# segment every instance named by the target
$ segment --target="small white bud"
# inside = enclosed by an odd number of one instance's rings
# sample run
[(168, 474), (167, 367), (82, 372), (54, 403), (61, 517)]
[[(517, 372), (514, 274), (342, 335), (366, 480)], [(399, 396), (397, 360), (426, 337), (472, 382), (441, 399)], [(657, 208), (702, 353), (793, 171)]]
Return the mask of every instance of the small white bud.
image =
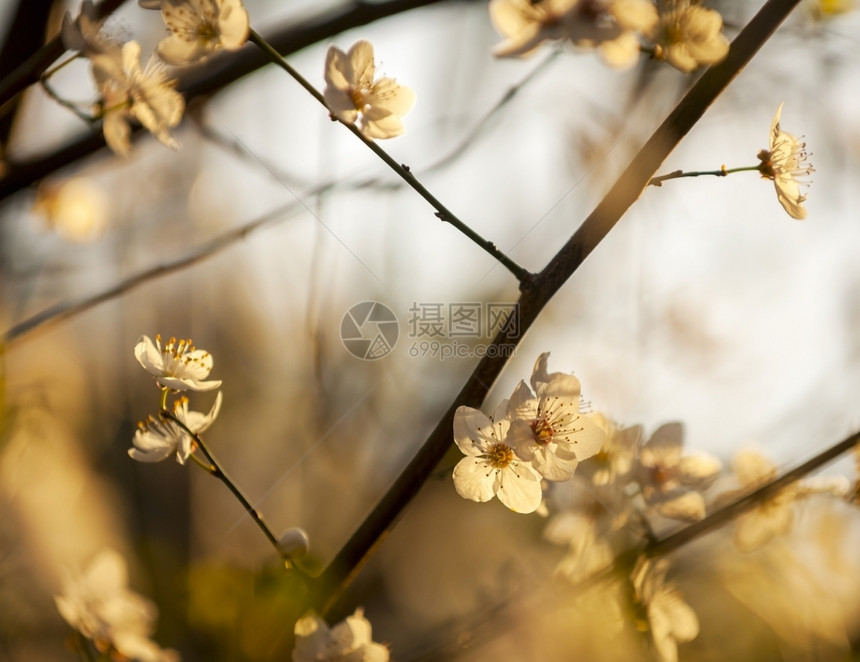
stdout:
[(283, 532), (279, 539), (279, 547), (282, 553), (287, 557), (292, 559), (301, 558), (307, 554), (309, 547), (309, 540), (307, 535), (301, 528), (293, 527)]

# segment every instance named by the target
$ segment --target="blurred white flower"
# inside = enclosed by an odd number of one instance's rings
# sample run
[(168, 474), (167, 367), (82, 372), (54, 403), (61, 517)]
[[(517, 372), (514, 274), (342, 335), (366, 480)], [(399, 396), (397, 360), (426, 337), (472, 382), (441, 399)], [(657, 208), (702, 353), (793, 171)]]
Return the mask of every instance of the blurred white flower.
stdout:
[[(741, 514), (735, 519), (734, 540), (739, 551), (751, 551), (757, 549), (775, 537), (789, 532), (793, 526), (795, 502), (812, 494), (830, 494), (842, 498), (850, 492), (850, 483), (846, 477), (813, 477), (791, 483), (752, 509)], [(777, 467), (755, 449), (745, 449), (736, 454), (732, 464), (741, 489), (720, 494), (720, 503), (733, 501), (776, 479), (778, 475)]]
[(684, 72), (690, 72), (702, 65), (711, 65), (722, 61), (728, 53), (729, 41), (722, 33), (723, 21), (721, 15), (715, 10), (700, 6), (695, 0), (667, 0), (661, 4), (655, 42), (655, 57), (665, 60), (678, 69)]
[(110, 203), (104, 191), (92, 179), (84, 177), (75, 177), (57, 184), (41, 184), (32, 208), (34, 212), (44, 217), (50, 227), (66, 240), (78, 243), (94, 241), (101, 236), (108, 222)]
[(221, 380), (204, 381), (213, 367), (213, 358), (208, 352), (196, 349), (190, 339), (177, 341), (173, 336), (162, 348), (160, 333), (155, 337), (155, 343), (146, 335), (141, 336), (134, 349), (135, 358), (145, 370), (156, 376), (160, 386), (182, 391), (211, 391), (221, 386)]
[(530, 0), (491, 0), (489, 4), (490, 17), (495, 29), (506, 39), (493, 49), (495, 56), (527, 56), (533, 54), (542, 43), (547, 40), (564, 38), (566, 34), (561, 20), (564, 15), (576, 5), (577, 0), (544, 0), (537, 2)]
[(662, 662), (678, 662), (677, 644), (687, 642), (696, 638), (699, 633), (699, 622), (693, 609), (683, 600), (683, 596), (674, 584), (665, 582), (665, 577), (669, 567), (669, 562), (666, 558), (652, 561), (643, 557), (638, 562), (631, 575), (635, 599), (647, 610), (648, 624), (657, 654)]
[(410, 88), (397, 84), (394, 79), (385, 77), (374, 81), (375, 69), (373, 47), (369, 42), (362, 40), (355, 43), (346, 54), (334, 46), (329, 48), (326, 59), (324, 99), (333, 115), (347, 124), (356, 124), (367, 139), (386, 139), (401, 135), (405, 131), (401, 119), (407, 114), (415, 102), (415, 94)]
[(650, 33), (658, 21), (657, 11), (651, 0), (579, 0), (562, 18), (566, 35), (575, 46), (585, 48), (596, 48), (606, 63), (613, 67), (622, 68), (632, 65), (640, 53), (640, 33)]
[(61, 38), (64, 46), (69, 50), (85, 53), (89, 56), (96, 53), (104, 53), (111, 51), (118, 53), (121, 48), (121, 44), (105, 36), (101, 30), (103, 20), (98, 19), (92, 0), (85, 0), (81, 5), (79, 14), (74, 20), (67, 11), (62, 20)]
[(239, 49), (246, 43), (250, 28), (248, 14), (240, 0), (162, 0), (160, 6), (164, 20), (171, 34), (160, 42), (156, 49), (157, 56), (170, 65), (182, 65), (201, 61), (222, 49), (231, 51)]
[(806, 219), (807, 212), (803, 204), (807, 196), (800, 193), (800, 178), (813, 173), (814, 169), (807, 161), (806, 144), (799, 141), (797, 137), (781, 130), (779, 122), (783, 105), (781, 103), (772, 121), (769, 150), (761, 150), (758, 155), (761, 162), (758, 168), (763, 178), (773, 179), (779, 201), (791, 217), (799, 220)]
[[(194, 449), (193, 437), (181, 426), (172, 420), (157, 418), (150, 416), (145, 423), (139, 423), (133, 441), (133, 447), (128, 450), (129, 457), (138, 461), (151, 463), (160, 461), (174, 455), (180, 464), (184, 464)], [(208, 415), (188, 410), (188, 399), (183, 396), (174, 402), (174, 415), (190, 430), (195, 434), (201, 434), (209, 428), (219, 413), (223, 396), (219, 390), (214, 404)]]
[(591, 416), (594, 423), (604, 431), (605, 440), (599, 452), (592, 457), (580, 467), (580, 471), (584, 471), (586, 475), (590, 476), (592, 484), (599, 487), (607, 486), (617, 482), (624, 482), (631, 474), (643, 435), (643, 429), (641, 425), (621, 428), (603, 414), (596, 413)]
[(54, 598), (61, 615), (71, 626), (85, 637), (93, 641), (99, 650), (111, 652), (111, 660), (118, 655), (123, 659), (145, 662), (175, 662), (180, 658), (175, 651), (162, 649), (150, 639), (157, 613), (156, 607), (150, 601), (127, 588), (127, 570), (125, 559), (114, 550), (105, 549), (95, 557), (81, 576), (68, 579), (64, 584), (62, 594)]
[(723, 465), (718, 459), (705, 454), (683, 456), (683, 426), (679, 423), (668, 423), (658, 428), (641, 450), (639, 461), (639, 480), (646, 504), (664, 517), (685, 521), (701, 520), (705, 514), (705, 503), (701, 492), (715, 481)]
[(131, 150), (129, 121), (135, 118), (161, 142), (172, 149), (178, 146), (168, 130), (178, 124), (184, 111), (184, 99), (174, 88), (175, 81), (168, 79), (162, 62), (152, 56), (143, 70), (140, 64), (140, 46), (135, 40), (124, 44), (121, 51), (109, 51), (91, 54), (92, 74), (101, 95), (100, 105), (105, 139), (109, 147), (119, 156), (127, 156)]
[(522, 380), (511, 397), (507, 407), (508, 416), (511, 420), (507, 444), (513, 448), (519, 457), (531, 463), (540, 475), (549, 480), (559, 481), (569, 479), (575, 471), (579, 461), (595, 455), (604, 443), (605, 433), (592, 419), (591, 415), (579, 412), (580, 395), (580, 381), (572, 375), (561, 373), (547, 374), (548, 353), (543, 353), (537, 360), (530, 380), (534, 394)]
[(568, 546), (568, 551), (558, 565), (556, 571), (576, 583), (589, 579), (598, 572), (609, 567), (614, 559), (612, 549), (605, 537), (599, 536), (596, 519), (586, 512), (567, 511), (554, 516), (545, 529), (544, 535), (551, 543)]
[(453, 425), (455, 443), (466, 456), (456, 465), (453, 475), (456, 491), (465, 498), (478, 502), (486, 502), (497, 496), (502, 503), (515, 512), (526, 513), (534, 512), (541, 505), (542, 491), (539, 475), (529, 463), (522, 461), (505, 441), (510, 422), (504, 418), (504, 408), (499, 407), (494, 421), (478, 410), (463, 405), (456, 410)]
[(357, 608), (353, 615), (331, 628), (314, 613), (310, 613), (299, 619), (295, 626), (296, 643), (292, 655), (292, 662), (389, 662), (389, 652), (386, 646), (372, 641), (371, 623), (364, 617), (362, 608)]

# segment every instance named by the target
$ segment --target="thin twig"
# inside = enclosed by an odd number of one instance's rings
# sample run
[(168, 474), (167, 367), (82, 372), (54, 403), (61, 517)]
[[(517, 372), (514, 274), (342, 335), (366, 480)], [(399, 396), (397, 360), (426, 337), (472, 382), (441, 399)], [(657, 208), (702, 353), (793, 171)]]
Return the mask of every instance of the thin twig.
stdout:
[(173, 413), (163, 408), (159, 415), (164, 419), (169, 420), (183, 429), (192, 439), (196, 447), (201, 451), (209, 465), (208, 467), (201, 465), (208, 473), (225, 484), (242, 506), (245, 511), (254, 521), (274, 548), (287, 569), (293, 569), (303, 572), (295, 566), (290, 558), (284, 554), (276, 537), (265, 522), (262, 515), (250, 502), (234, 482), (230, 479), (212, 453), (207, 447), (200, 436), (191, 429)]
[[(408, 166), (399, 163), (374, 141), (364, 136), (360, 130), (352, 123), (345, 122), (332, 115), (332, 119), (336, 119), (349, 130), (370, 149), (400, 177), (435, 209), (437, 217), (453, 226), (511, 272), (519, 281), (521, 288), (528, 287), (532, 279), (532, 274), (517, 264), (496, 247), (494, 243), (486, 240), (456, 216), (419, 182)], [(256, 44), (270, 59), (274, 63), (282, 68), (320, 103), (326, 110), (330, 110), (322, 94), (295, 69), (269, 44), (256, 32), (256, 31), (251, 30), (249, 40)]]
[(756, 166), (739, 167), (728, 169), (723, 165), (719, 170), (707, 171), (693, 171), (685, 172), (681, 170), (676, 170), (664, 175), (653, 177), (648, 183), (649, 186), (654, 186), (661, 187), (662, 183), (669, 180), (688, 177), (711, 176), (724, 177), (733, 173), (749, 171), (760, 171), (760, 165), (754, 165)]
[(285, 219), (289, 214), (299, 211), (300, 207), (298, 203), (292, 203), (274, 210), (236, 229), (228, 232), (198, 247), (177, 259), (148, 269), (126, 279), (115, 285), (95, 294), (59, 302), (11, 327), (5, 332), (0, 340), (0, 346), (9, 346), (15, 341), (38, 328), (44, 328), (64, 321), (102, 303), (120, 296), (150, 281), (176, 272), (211, 257), (264, 225)]

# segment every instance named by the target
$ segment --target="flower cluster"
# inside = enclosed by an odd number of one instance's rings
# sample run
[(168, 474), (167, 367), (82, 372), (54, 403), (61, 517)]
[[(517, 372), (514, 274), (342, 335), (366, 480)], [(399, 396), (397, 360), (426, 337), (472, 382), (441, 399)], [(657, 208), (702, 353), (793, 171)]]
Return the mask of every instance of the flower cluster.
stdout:
[(663, 0), (655, 5), (651, 0), (491, 0), (489, 7), (492, 22), (505, 39), (493, 50), (497, 56), (528, 56), (546, 40), (566, 40), (579, 48), (596, 49), (608, 64), (615, 67), (626, 67), (632, 65), (641, 51), (648, 51), (657, 59), (664, 60), (684, 72), (721, 61), (728, 52), (728, 41), (722, 33), (722, 17), (714, 10), (703, 7), (694, 0)]
[(61, 594), (55, 597), (56, 607), (67, 623), (112, 659), (133, 660), (141, 662), (177, 662), (180, 658), (175, 651), (162, 649), (149, 638), (152, 633), (158, 610), (150, 601), (127, 588), (127, 571), (125, 559), (114, 550), (106, 549), (95, 556), (84, 573), (66, 580)]
[(174, 400), (172, 413), (168, 415), (164, 410), (168, 392), (199, 391), (211, 391), (221, 386), (221, 380), (206, 380), (213, 366), (212, 356), (208, 352), (195, 348), (191, 340), (177, 340), (171, 337), (163, 346), (160, 334), (156, 336), (154, 342), (144, 334), (134, 348), (134, 355), (140, 365), (156, 378), (157, 385), (162, 389), (162, 410), (158, 416), (149, 416), (145, 422), (139, 423), (129, 453), (133, 459), (143, 462), (156, 462), (174, 456), (181, 465), (192, 455), (196, 447), (195, 437), (209, 428), (219, 413), (223, 395), (218, 391), (215, 401), (208, 414), (190, 411), (188, 398), (183, 396)]
[(112, 151), (121, 156), (128, 156), (131, 151), (131, 121), (138, 122), (153, 134), (162, 144), (175, 149), (178, 145), (170, 132), (181, 121), (185, 108), (184, 97), (174, 89), (177, 81), (169, 77), (165, 65), (181, 66), (202, 61), (221, 49), (236, 50), (246, 43), (250, 29), (248, 15), (240, 0), (141, 0), (141, 7), (161, 10), (169, 35), (160, 42), (144, 67), (140, 65), (141, 48), (139, 42), (133, 40), (121, 43), (104, 34), (91, 0), (85, 0), (78, 17), (73, 20), (67, 13), (64, 19), (62, 33), (64, 45), (90, 59), (92, 75), (100, 97), (96, 106), (98, 119), (102, 119), (105, 139)]
[(364, 617), (362, 608), (357, 608), (353, 615), (331, 628), (314, 613), (309, 613), (298, 620), (295, 626), (296, 643), (292, 655), (293, 662), (338, 662), (342, 661), (381, 662), (389, 662), (389, 652), (386, 646), (373, 642), (370, 622)]
[(532, 388), (520, 381), (510, 400), (503, 402), (491, 418), (470, 407), (461, 407), (456, 411), (454, 421), (454, 436), (456, 444), (466, 456), (454, 469), (454, 485), (460, 496), (483, 503), (496, 496), (512, 511), (524, 513), (534, 512), (540, 505), (543, 492), (540, 480), (563, 481), (571, 478), (579, 462), (596, 454), (603, 444), (604, 434), (591, 415), (580, 410), (580, 383), (573, 375), (561, 373), (547, 373), (548, 352), (538, 357), (530, 382)]

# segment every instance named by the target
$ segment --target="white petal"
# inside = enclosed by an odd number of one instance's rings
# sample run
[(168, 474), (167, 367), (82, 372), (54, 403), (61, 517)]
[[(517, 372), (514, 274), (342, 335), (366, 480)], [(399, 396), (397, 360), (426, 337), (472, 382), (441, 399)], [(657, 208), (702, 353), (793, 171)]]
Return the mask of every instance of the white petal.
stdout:
[(542, 490), (539, 477), (528, 465), (520, 464), (515, 468), (509, 468), (500, 472), (500, 484), (497, 491), (497, 495), (500, 501), (512, 511), (524, 514), (534, 512), (540, 506), (542, 498)]
[(477, 455), (485, 451), (483, 441), (486, 435), (484, 431), (492, 425), (488, 417), (479, 410), (465, 406), (459, 406), (455, 413), (453, 425), (453, 429), (455, 442), (462, 452), (467, 455)]
[(485, 502), (491, 500), (494, 495), (493, 483), (495, 470), (485, 462), (475, 457), (465, 457), (456, 465), (453, 474), (455, 489), (460, 496), (478, 502)]

